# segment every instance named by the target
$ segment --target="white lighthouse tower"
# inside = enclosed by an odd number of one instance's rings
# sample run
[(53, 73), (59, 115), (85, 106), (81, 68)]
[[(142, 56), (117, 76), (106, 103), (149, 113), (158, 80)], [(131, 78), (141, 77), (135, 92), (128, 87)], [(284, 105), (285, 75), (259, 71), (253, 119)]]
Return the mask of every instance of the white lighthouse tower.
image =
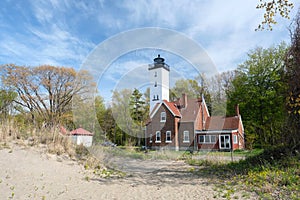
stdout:
[(169, 100), (169, 72), (170, 70), (168, 65), (164, 62), (164, 58), (160, 57), (158, 53), (158, 57), (154, 59), (154, 63), (149, 65), (149, 69), (148, 67), (150, 78), (150, 114), (157, 102), (158, 104), (164, 100), (170, 101)]

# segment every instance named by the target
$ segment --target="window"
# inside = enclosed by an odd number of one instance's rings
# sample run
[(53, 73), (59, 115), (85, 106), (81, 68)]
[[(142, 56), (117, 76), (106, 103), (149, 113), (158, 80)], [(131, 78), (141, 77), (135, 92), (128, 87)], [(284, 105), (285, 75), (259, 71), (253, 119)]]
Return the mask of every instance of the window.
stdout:
[(159, 121), (163, 122), (166, 122), (166, 113), (165, 112), (161, 112), (161, 120)]
[(238, 140), (237, 135), (233, 135), (233, 143), (236, 144), (238, 143)]
[(204, 137), (205, 136), (201, 135), (199, 137), (199, 143), (204, 143)]
[(215, 135), (211, 135), (211, 139), (210, 137), (211, 141), (210, 139), (211, 143), (216, 143), (216, 136)]
[(156, 134), (156, 141), (154, 142), (159, 143), (161, 142), (161, 135), (160, 131), (157, 131)]
[(184, 131), (183, 134), (183, 142), (185, 143), (189, 143), (190, 142), (189, 139), (189, 131)]
[(149, 138), (149, 142), (152, 143), (152, 134), (150, 134)]
[(171, 139), (171, 131), (166, 131), (166, 143), (171, 143), (172, 142)]
[(210, 143), (210, 135), (205, 135), (204, 139), (205, 143)]
[(155, 81), (154, 87), (157, 87), (157, 82)]
[(154, 77), (157, 77), (157, 72), (155, 72), (154, 75)]
[(219, 138), (220, 142), (219, 146), (220, 144), (220, 149), (229, 149), (231, 148), (230, 141), (230, 135), (220, 135)]
[(200, 135), (199, 138), (199, 143), (205, 143), (212, 144), (216, 143), (216, 136), (214, 135)]

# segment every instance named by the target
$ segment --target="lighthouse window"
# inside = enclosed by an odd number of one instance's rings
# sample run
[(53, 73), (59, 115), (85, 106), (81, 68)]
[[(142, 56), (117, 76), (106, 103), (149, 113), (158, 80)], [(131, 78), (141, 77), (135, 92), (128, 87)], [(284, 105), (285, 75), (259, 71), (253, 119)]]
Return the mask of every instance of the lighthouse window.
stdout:
[(155, 72), (154, 75), (154, 77), (157, 77), (157, 72)]
[(157, 82), (155, 82), (154, 87), (157, 87)]

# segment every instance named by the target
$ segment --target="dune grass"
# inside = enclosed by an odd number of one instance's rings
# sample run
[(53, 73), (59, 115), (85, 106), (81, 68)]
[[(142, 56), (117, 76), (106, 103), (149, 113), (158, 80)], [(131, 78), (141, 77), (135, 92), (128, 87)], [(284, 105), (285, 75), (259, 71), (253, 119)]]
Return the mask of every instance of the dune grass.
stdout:
[(234, 198), (234, 191), (243, 190), (257, 193), (261, 199), (299, 199), (300, 195), (300, 161), (299, 146), (292, 150), (287, 147), (280, 146), (275, 148), (266, 150), (256, 155), (248, 156), (245, 160), (241, 160), (237, 162), (223, 163), (213, 162), (205, 160), (198, 161), (192, 160), (186, 161), (190, 164), (200, 166), (199, 170), (193, 172), (199, 176), (210, 177), (216, 181), (219, 195), (216, 195), (216, 198), (221, 197), (229, 199)]

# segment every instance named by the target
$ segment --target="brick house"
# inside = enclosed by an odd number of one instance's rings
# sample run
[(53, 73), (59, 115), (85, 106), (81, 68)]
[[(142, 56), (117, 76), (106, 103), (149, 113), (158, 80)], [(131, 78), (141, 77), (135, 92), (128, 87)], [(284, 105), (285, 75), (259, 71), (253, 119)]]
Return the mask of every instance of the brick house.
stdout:
[(162, 148), (176, 150), (185, 150), (189, 149), (198, 150), (229, 150), (244, 149), (244, 130), (240, 114), (237, 112), (236, 116), (230, 117), (214, 116), (210, 116), (204, 98), (200, 99), (188, 99), (186, 95), (183, 95), (178, 101), (170, 102), (164, 100), (160, 103), (157, 103), (150, 115), (150, 119), (146, 126), (146, 146), (152, 149), (160, 149)]
[(169, 82), (168, 78), (170, 67), (164, 63), (164, 59), (159, 56), (154, 59), (154, 64), (149, 66), (150, 76), (150, 80), (152, 84), (150, 88), (150, 97), (154, 97), (150, 102), (150, 116), (146, 126), (145, 139), (146, 137), (146, 146), (151, 149), (160, 149), (162, 148), (176, 150), (185, 150), (189, 149), (198, 150), (227, 150), (244, 149), (244, 130), (241, 117), (238, 106), (236, 109), (236, 116), (230, 117), (214, 116), (210, 116), (204, 97), (200, 99), (188, 99), (184, 93), (181, 98), (176, 101), (170, 102), (168, 98), (169, 94), (168, 86)]

